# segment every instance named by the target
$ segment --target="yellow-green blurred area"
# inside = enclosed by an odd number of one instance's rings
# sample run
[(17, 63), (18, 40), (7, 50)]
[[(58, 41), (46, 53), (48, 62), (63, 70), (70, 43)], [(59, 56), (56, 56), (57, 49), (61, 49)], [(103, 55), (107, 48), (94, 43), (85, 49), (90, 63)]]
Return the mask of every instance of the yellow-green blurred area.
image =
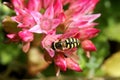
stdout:
[[(120, 80), (120, 34), (120, 0), (100, 0), (100, 1), (97, 5), (94, 13), (101, 13), (101, 17), (94, 22), (100, 23), (99, 24), (99, 25), (95, 27), (99, 29), (101, 31), (98, 36), (93, 39), (92, 40), (95, 45), (96, 45), (97, 49), (97, 51), (91, 53), (91, 57), (90, 59), (86, 58), (86, 57), (82, 49), (80, 47), (78, 51), (79, 53), (80, 59), (79, 63), (83, 70), (83, 72), (77, 72), (69, 70), (66, 72), (61, 72), (60, 76), (56, 78), (55, 75), (55, 68), (53, 64), (50, 65), (45, 62), (42, 56), (38, 50), (40, 49), (38, 48), (32, 48), (29, 53), (30, 54), (25, 54), (21, 49), (21, 43), (12, 43), (7, 42), (6, 34), (7, 34), (4, 30), (2, 26), (2, 21), (5, 17), (6, 16), (11, 16), (15, 14), (13, 10), (10, 9), (1, 3), (4, 1), (0, 0), (0, 80), (11, 80), (26, 79), (30, 79), (35, 80), (33, 79), (46, 80)], [(29, 57), (29, 62), (28, 60)], [(35, 64), (33, 63), (36, 62)]]

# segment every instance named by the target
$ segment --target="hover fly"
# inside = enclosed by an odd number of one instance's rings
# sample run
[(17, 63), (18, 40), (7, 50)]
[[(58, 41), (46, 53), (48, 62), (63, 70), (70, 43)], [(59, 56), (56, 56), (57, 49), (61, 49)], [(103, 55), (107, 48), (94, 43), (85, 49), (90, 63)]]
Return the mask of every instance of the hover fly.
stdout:
[(65, 50), (75, 48), (79, 46), (80, 45), (80, 41), (76, 38), (68, 38), (64, 40), (62, 40), (62, 39), (58, 41), (52, 43), (52, 46), (51, 46), (53, 50), (57, 51), (58, 50)]

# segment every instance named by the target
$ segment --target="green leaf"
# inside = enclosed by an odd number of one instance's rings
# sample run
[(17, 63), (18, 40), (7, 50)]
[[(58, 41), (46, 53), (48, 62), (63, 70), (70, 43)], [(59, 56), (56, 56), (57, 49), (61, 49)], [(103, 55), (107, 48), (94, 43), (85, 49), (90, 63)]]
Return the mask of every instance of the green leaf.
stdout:
[(0, 63), (3, 64), (7, 64), (11, 62), (12, 60), (16, 59), (20, 52), (20, 49), (17, 45), (13, 44), (8, 44), (0, 43)]
[(108, 27), (105, 29), (104, 30), (105, 35), (111, 40), (113, 40), (119, 42), (120, 42), (120, 23), (114, 22), (116, 21), (112, 18), (111, 17), (108, 21), (109, 23)]

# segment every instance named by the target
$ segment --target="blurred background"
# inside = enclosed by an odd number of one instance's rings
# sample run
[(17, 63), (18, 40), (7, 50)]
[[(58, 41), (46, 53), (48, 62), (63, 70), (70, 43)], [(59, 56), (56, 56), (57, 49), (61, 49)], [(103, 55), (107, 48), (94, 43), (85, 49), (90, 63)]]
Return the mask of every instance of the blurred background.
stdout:
[[(101, 17), (94, 22), (100, 23), (99, 24), (99, 25), (95, 27), (101, 30), (101, 31), (98, 36), (93, 39), (92, 40), (95, 45), (96, 45), (97, 49), (97, 51), (91, 53), (91, 57), (90, 59), (86, 58), (86, 57), (82, 49), (80, 47), (78, 51), (81, 54), (77, 54), (80, 56), (80, 66), (82, 67), (83, 71), (84, 72), (77, 72), (69, 70), (66, 72), (61, 72), (60, 76), (56, 78), (59, 80), (105, 80), (120, 80), (120, 34), (120, 0), (100, 0), (95, 9), (94, 13), (101, 13)], [(6, 33), (3, 28), (2, 25), (2, 21), (5, 17), (6, 16), (10, 16), (14, 15), (14, 12), (10, 9), (1, 3), (6, 0), (0, 0), (0, 80), (11, 80), (26, 79), (30, 79), (35, 80), (33, 79), (46, 80), (56, 80), (55, 73), (54, 65), (52, 64), (50, 65), (45, 62), (42, 56), (44, 55), (40, 54), (39, 53), (39, 48), (32, 47), (28, 54), (25, 54), (21, 49), (21, 44), (19, 43), (14, 43), (10, 42), (10, 43), (7, 42)]]

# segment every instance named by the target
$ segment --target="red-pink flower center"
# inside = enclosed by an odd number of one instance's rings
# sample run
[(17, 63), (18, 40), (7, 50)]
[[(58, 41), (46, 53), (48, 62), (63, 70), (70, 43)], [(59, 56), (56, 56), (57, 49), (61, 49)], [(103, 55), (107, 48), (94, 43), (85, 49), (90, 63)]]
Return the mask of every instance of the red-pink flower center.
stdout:
[(52, 28), (52, 23), (51, 19), (50, 19), (45, 18), (41, 20), (41, 24), (39, 25), (41, 25), (41, 29), (48, 31), (49, 30)]

